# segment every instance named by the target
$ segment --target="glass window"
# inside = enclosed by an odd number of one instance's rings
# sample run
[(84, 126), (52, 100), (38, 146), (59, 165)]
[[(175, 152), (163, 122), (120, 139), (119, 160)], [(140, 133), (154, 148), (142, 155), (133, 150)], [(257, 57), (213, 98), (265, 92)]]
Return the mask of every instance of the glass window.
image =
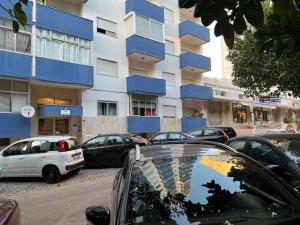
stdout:
[[(12, 81), (12, 91), (17, 92), (28, 92), (28, 84), (26, 82), (18, 81)], [(2, 82), (1, 80), (0, 82)]]
[(231, 141), (229, 144), (230, 147), (238, 151), (244, 151), (245, 146), (246, 142), (245, 140), (234, 140), (236, 141)]
[(97, 74), (118, 77), (118, 63), (114, 61), (107, 60), (98, 58), (97, 60), (96, 69)]
[(91, 65), (91, 41), (72, 36), (56, 32), (43, 29), (37, 28), (37, 51), (36, 49), (37, 56), (42, 57), (50, 58), (69, 62), (74, 63), (78, 63), (86, 65)]
[(0, 80), (0, 91), (11, 91), (11, 80), (1, 79)]
[(26, 106), (27, 104), (28, 106), (28, 95), (26, 94), (12, 94), (12, 98), (11, 111), (14, 112), (21, 112), (22, 107)]
[(169, 141), (176, 141), (174, 140), (178, 141), (176, 140), (181, 140), (181, 135), (178, 133), (170, 133), (169, 136)]
[(15, 144), (5, 151), (5, 153), (8, 157), (9, 154), (9, 156), (20, 155), (24, 153), (27, 149), (27, 146), (28, 142), (23, 142)]
[(164, 134), (160, 134), (152, 138), (152, 141), (166, 141), (167, 139), (167, 133), (162, 133)]
[(106, 144), (106, 136), (101, 136), (103, 137), (97, 137), (93, 139), (88, 141), (87, 144), (88, 147), (93, 147), (102, 146)]
[(176, 106), (170, 106), (164, 105), (163, 108), (163, 117), (166, 118), (176, 118)]
[(53, 135), (54, 127), (53, 121), (52, 117), (51, 119), (45, 119), (41, 118), (40, 120), (39, 118), (39, 135)]
[(152, 96), (144, 95), (133, 94), (132, 96), (131, 94), (132, 110), (132, 115), (143, 116), (156, 116), (157, 114), (157, 98), (156, 96)]
[(138, 15), (136, 15), (136, 34), (147, 38), (150, 38), (149, 20), (148, 18)]
[(107, 144), (110, 145), (116, 145), (123, 144), (123, 140), (122, 137), (118, 136), (108, 136), (107, 140)]
[(11, 51), (15, 51), (25, 53), (31, 53), (31, 28), (28, 26), (25, 27), (25, 30), (21, 25), (18, 33), (14, 33), (12, 27), (12, 23), (10, 20), (0, 19), (0, 49)]
[(215, 130), (211, 129), (204, 129), (203, 134), (205, 136), (211, 136), (216, 134)]
[(98, 102), (98, 115), (101, 116), (117, 116), (117, 103), (111, 102)]
[[(295, 204), (296, 196), (288, 195), (281, 183), (280, 183), (257, 165), (251, 161), (241, 157), (237, 157), (229, 155), (201, 156), (184, 157), (169, 159), (159, 159), (151, 161), (141, 162), (137, 162), (132, 170), (131, 178), (129, 188), (128, 203), (127, 207), (126, 224), (139, 225), (145, 225), (182, 224), (186, 225), (205, 224), (231, 224), (239, 218), (238, 225), (254, 224), (258, 221), (268, 221), (267, 224), (281, 224), (280, 220), (285, 220), (291, 217), (291, 212), (299, 206)], [(300, 212), (293, 213), (296, 219), (300, 218)]]
[(115, 37), (117, 36), (117, 25), (116, 23), (105, 19), (99, 18), (97, 18), (97, 32), (100, 33), (104, 34), (108, 36)]
[(190, 134), (196, 137), (198, 137), (202, 136), (203, 130), (199, 129), (201, 130), (196, 130), (189, 132)]
[(167, 80), (166, 81), (166, 83), (168, 86), (172, 86), (175, 87), (176, 85), (176, 77), (174, 73), (162, 72), (163, 79)]
[(233, 116), (233, 121), (236, 123), (243, 123), (247, 122), (247, 113), (246, 106), (240, 104), (234, 103), (232, 104)]
[(175, 43), (171, 41), (167, 40), (166, 39), (165, 45), (165, 49), (166, 53), (171, 54), (175, 54)]
[(48, 152), (50, 149), (50, 142), (46, 141), (42, 141), (42, 140), (40, 141), (33, 141), (31, 144), (30, 152), (31, 154), (40, 153)]
[(153, 20), (150, 20), (150, 24), (151, 38), (152, 39), (159, 42), (163, 42), (163, 25), (160, 23)]
[(10, 112), (11, 102), (11, 97), (9, 93), (1, 93), (0, 91), (0, 112)]
[(171, 10), (167, 8), (164, 8), (164, 10), (165, 20), (170, 22), (173, 23), (174, 21), (174, 12)]
[(64, 135), (69, 134), (69, 119), (55, 119), (55, 135)]
[(291, 160), (295, 163), (299, 165), (300, 165), (300, 141), (298, 140), (291, 140), (283, 138), (268, 138), (269, 141), (273, 144), (281, 151)]

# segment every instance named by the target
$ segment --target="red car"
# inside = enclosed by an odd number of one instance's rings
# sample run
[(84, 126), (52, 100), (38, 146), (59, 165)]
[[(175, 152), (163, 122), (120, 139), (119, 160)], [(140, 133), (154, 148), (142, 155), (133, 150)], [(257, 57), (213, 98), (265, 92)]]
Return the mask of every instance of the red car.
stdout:
[(14, 200), (0, 198), (0, 225), (20, 225), (21, 223), (21, 217), (19, 203)]
[(141, 146), (146, 146), (148, 142), (146, 141), (148, 140), (138, 135), (134, 134), (127, 134), (127, 137), (135, 143)]

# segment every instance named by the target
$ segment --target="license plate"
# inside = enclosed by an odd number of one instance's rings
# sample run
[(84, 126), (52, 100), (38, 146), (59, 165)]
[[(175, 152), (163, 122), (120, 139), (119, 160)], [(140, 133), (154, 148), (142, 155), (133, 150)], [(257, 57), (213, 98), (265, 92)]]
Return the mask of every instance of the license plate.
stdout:
[(79, 159), (80, 158), (80, 154), (75, 154), (77, 155), (72, 155), (73, 160)]

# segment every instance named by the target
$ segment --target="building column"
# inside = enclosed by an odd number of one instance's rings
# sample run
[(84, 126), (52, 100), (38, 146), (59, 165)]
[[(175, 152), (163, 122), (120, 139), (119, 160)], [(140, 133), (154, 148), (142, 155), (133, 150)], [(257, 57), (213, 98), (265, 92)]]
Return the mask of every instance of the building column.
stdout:
[(233, 120), (232, 107), (232, 103), (230, 102), (221, 102), (221, 117), (222, 125), (231, 126), (233, 126)]

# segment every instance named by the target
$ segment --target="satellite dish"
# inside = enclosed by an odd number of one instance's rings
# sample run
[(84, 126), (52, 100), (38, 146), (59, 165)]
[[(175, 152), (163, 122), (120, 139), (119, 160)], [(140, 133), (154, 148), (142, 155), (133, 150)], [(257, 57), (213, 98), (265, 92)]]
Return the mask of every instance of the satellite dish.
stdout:
[(28, 105), (27, 105), (23, 107), (22, 106), (21, 112), (22, 116), (26, 118), (30, 118), (34, 116), (35, 112), (35, 110), (32, 106)]

